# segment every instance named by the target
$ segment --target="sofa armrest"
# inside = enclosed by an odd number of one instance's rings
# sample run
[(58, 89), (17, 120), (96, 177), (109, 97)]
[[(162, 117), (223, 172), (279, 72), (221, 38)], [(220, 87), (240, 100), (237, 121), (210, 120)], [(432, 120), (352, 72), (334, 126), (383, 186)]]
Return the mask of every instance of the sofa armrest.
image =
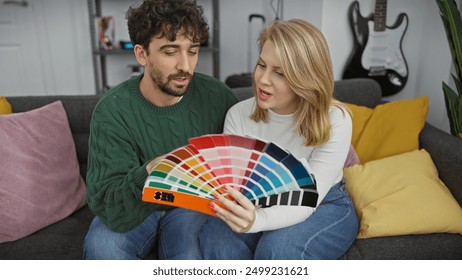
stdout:
[(439, 176), (449, 189), (458, 202), (462, 207), (462, 140), (435, 127), (428, 123), (426, 123), (419, 137), (420, 148), (422, 148), (429, 152), (439, 172)]

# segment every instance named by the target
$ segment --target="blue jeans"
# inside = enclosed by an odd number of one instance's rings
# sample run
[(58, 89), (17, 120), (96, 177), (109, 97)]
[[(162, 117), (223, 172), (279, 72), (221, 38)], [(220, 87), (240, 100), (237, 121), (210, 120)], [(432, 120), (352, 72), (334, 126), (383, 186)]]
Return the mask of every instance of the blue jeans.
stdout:
[(237, 260), (250, 259), (339, 259), (349, 248), (357, 236), (359, 224), (353, 203), (344, 187), (345, 183), (341, 182), (332, 187), (324, 199), (311, 216), (301, 223), (288, 227), (275, 230), (256, 233), (235, 233), (221, 219), (214, 217), (209, 217), (201, 230), (199, 238), (203, 253), (204, 259), (220, 259), (224, 260), (231, 259)]
[(168, 211), (155, 211), (143, 221), (144, 222), (132, 230), (124, 233), (114, 232), (96, 216), (92, 222), (84, 242), (84, 259), (96, 259), (111, 260), (120, 259), (124, 260), (135, 259), (143, 259), (149, 254), (156, 244), (159, 233), (158, 248), (158, 255), (160, 259), (184, 259), (193, 260), (202, 258), (198, 242), (198, 233), (203, 224), (206, 220), (206, 215), (196, 212), (180, 208), (176, 208)]

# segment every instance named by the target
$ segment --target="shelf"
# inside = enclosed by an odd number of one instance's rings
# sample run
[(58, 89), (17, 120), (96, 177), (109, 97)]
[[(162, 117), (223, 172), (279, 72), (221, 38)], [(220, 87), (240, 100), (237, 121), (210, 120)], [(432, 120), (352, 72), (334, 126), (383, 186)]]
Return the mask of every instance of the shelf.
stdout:
[[(90, 26), (90, 31), (93, 63), (94, 67), (94, 73), (96, 92), (97, 94), (104, 93), (110, 88), (107, 82), (107, 64), (106, 57), (111, 57), (111, 59), (119, 55), (133, 55), (133, 49), (123, 49), (117, 48), (110, 50), (101, 49), (98, 44), (96, 23), (96, 19), (102, 15), (102, 0), (88, 0), (88, 6)], [(211, 35), (212, 41), (206, 46), (202, 46), (200, 49), (200, 53), (207, 53), (208, 55), (212, 55), (212, 60), (213, 76), (218, 79), (220, 75), (219, 68), (220, 67), (219, 60), (219, 0), (208, 0), (211, 1), (212, 11), (212, 19), (207, 19), (212, 22), (211, 31)], [(127, 0), (127, 10), (131, 2)], [(103, 0), (106, 2), (112, 0)]]

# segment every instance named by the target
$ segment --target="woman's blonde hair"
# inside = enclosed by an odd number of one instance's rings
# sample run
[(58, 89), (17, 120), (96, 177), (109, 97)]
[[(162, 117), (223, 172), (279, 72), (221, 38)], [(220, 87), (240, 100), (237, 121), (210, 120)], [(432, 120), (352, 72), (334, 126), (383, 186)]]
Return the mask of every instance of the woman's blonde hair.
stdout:
[[(317, 146), (327, 142), (331, 134), (331, 125), (329, 117), (329, 111), (331, 104), (343, 107), (339, 101), (335, 100), (333, 96), (334, 85), (333, 68), (327, 43), (323, 35), (314, 25), (299, 19), (293, 19), (286, 21), (275, 21), (261, 31), (258, 39), (260, 53), (266, 41), (270, 40), (274, 45), (275, 55), (292, 91), (298, 96), (299, 101), (295, 116), (294, 130), (303, 137), (305, 146)], [(257, 122), (269, 120), (267, 111), (255, 105), (255, 109), (250, 118)], [(253, 82), (253, 93), (256, 94), (255, 82)]]

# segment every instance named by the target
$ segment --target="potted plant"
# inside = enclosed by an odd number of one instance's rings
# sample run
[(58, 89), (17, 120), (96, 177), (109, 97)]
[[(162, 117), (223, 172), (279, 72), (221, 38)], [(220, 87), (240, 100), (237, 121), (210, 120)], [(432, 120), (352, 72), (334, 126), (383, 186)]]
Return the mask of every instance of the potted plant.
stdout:
[(454, 90), (444, 82), (442, 86), (445, 100), (446, 107), (450, 124), (450, 130), (452, 134), (462, 139), (462, 58), (462, 23), (461, 14), (456, 4), (455, 0), (436, 0), (440, 11), (441, 18), (443, 22), (447, 37), (449, 47), (451, 52), (453, 64), (455, 69), (455, 74), (452, 75), (456, 90)]

